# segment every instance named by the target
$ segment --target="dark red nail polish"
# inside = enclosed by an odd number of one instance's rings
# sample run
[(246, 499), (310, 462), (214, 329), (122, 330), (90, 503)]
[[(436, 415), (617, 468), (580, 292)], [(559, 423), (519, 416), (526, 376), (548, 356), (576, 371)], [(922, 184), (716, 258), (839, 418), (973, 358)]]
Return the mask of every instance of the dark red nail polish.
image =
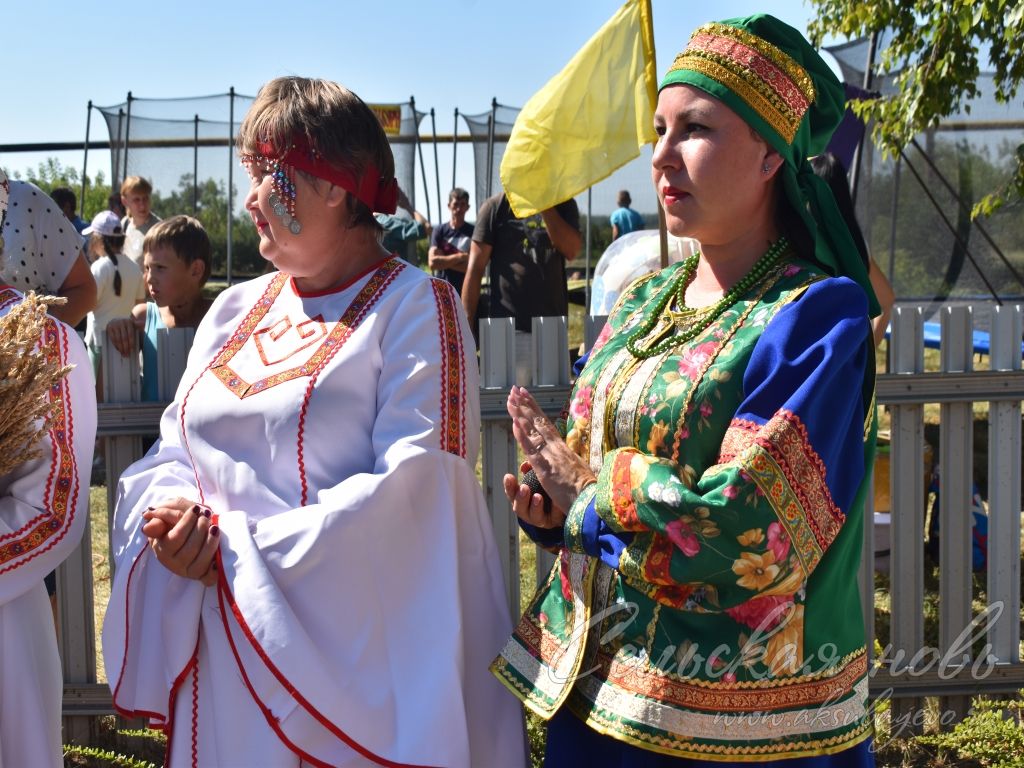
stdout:
[(218, 536), (220, 531), (219, 532), (219, 527), (215, 524), (210, 526), (209, 531), (212, 536)]

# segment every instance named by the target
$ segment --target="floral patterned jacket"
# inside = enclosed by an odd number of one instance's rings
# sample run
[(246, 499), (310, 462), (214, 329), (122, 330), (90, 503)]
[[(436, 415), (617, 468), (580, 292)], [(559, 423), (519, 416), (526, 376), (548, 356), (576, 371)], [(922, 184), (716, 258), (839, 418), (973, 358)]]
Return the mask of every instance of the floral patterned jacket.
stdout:
[[(597, 731), (660, 753), (707, 759), (768, 760), (841, 751), (870, 736), (866, 653), (858, 584), (865, 470), (873, 452), (873, 367), (865, 296), (850, 279), (826, 277), (807, 264), (785, 263), (686, 346), (640, 360), (625, 345), (670, 282), (678, 265), (638, 281), (621, 297), (575, 385), (565, 421), (566, 441), (595, 470), (599, 479), (575, 502), (561, 531), (529, 531), (537, 540), (561, 545), (559, 560), (492, 668), (501, 681), (543, 718), (565, 705)], [(673, 330), (660, 322), (641, 343), (653, 346)]]

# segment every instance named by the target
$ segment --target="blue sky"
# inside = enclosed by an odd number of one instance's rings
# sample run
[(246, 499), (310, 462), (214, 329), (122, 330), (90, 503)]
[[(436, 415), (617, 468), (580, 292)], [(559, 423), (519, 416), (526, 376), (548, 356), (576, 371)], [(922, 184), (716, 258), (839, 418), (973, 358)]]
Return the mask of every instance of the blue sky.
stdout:
[[(296, 0), (240, 4), (181, 0), (173, 3), (147, 2), (108, 6), (83, 3), (8, 2), (4, 9), (5, 81), (0, 122), (0, 144), (84, 139), (87, 102), (105, 106), (122, 102), (130, 89), (135, 97), (184, 97), (226, 92), (232, 85), (238, 93), (254, 94), (265, 80), (284, 74), (324, 77), (339, 81), (370, 102), (404, 101), (413, 94), (420, 110), (436, 109), (439, 133), (451, 133), (453, 109), (470, 114), (487, 111), (492, 98), (514, 107), (523, 105), (619, 7), (621, 0), (392, 0), (380, 3)], [(812, 15), (811, 7), (797, 0), (768, 3), (729, 1), (652, 0), (659, 75), (684, 45), (693, 28), (703, 22), (768, 10), (803, 31)], [(3, 154), (0, 165), (11, 171), (34, 167), (45, 155)], [(450, 148), (444, 147), (439, 161), (442, 194), (451, 183)], [(469, 151), (459, 146), (459, 183), (470, 187)], [(90, 173), (103, 166), (109, 175), (109, 155), (92, 152), (89, 157)], [(101, 141), (107, 138), (94, 110), (91, 136)], [(81, 154), (53, 154), (67, 165), (80, 166)], [(426, 158), (433, 198), (433, 159)]]

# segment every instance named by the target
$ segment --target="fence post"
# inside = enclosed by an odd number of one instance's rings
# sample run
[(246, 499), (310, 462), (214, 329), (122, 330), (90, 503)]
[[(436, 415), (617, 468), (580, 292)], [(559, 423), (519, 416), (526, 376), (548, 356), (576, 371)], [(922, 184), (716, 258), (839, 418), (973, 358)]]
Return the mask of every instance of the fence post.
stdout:
[(606, 323), (607, 319), (607, 315), (594, 315), (584, 314), (584, 343), (585, 351), (589, 352), (593, 347), (601, 331)]
[(158, 384), (158, 396), (161, 401), (166, 402), (173, 400), (177, 388), (187, 364), (187, 358), (193, 342), (195, 334), (195, 328), (177, 328), (169, 329), (165, 328), (157, 330)]
[[(569, 382), (569, 361), (567, 317), (537, 317), (532, 320), (531, 342), (533, 353), (534, 389), (538, 390), (551, 386), (567, 386)], [(536, 586), (543, 585), (555, 562), (555, 556), (542, 548), (536, 546)]]
[[(948, 654), (963, 645), (959, 639), (969, 628), (972, 616), (972, 517), (971, 510), (973, 471), (973, 419), (971, 402), (947, 402), (940, 405), (940, 532), (939, 649), (943, 662), (955, 667), (970, 662), (970, 649), (966, 648), (962, 656), (946, 658)], [(943, 307), (941, 314), (941, 369), (944, 373), (972, 371), (972, 311), (969, 306)], [(940, 697), (940, 712), (952, 711), (957, 722), (965, 717), (970, 707), (970, 698), (966, 696)]]
[[(58, 645), (64, 683), (96, 683), (96, 648), (94, 623), (93, 572), (90, 525), (88, 517), (80, 543), (56, 570), (57, 600), (58, 606), (57, 617)], [(93, 743), (95, 735), (95, 718), (88, 716), (79, 715), (62, 717), (63, 742), (84, 745)]]
[[(508, 421), (488, 419), (482, 422), (482, 478), (484, 495), (490, 513), (506, 588), (506, 597), (511, 617), (515, 621), (520, 614), (519, 529), (504, 493), (502, 479), (505, 473), (518, 467), (516, 446)], [(480, 322), (480, 342), (481, 388), (507, 392), (515, 382), (515, 334), (513, 318), (482, 318)]]
[[(890, 652), (885, 654), (888, 661), (902, 656), (905, 663), (923, 648), (924, 639), (922, 606), (924, 599), (923, 572), (924, 515), (923, 448), (923, 405), (894, 405), (891, 410), (890, 485), (891, 513), (891, 621)], [(910, 375), (923, 372), (923, 317), (920, 308), (895, 307), (892, 318), (892, 359), (893, 373)], [(892, 717), (906, 723), (909, 733), (921, 733), (921, 727), (915, 714), (921, 710), (924, 702), (919, 698), (893, 698)]]
[[(104, 335), (102, 346), (101, 369), (104, 396), (103, 401), (107, 403), (125, 403), (140, 402), (141, 396), (138, 341), (134, 335), (130, 335), (131, 351), (127, 357), (121, 355)], [(112, 552), (111, 525), (115, 505), (118, 480), (128, 466), (142, 456), (141, 436), (137, 434), (109, 436), (103, 440), (106, 468), (106, 484), (108, 531), (108, 553)], [(111, 577), (113, 574), (113, 563), (111, 559)]]
[[(988, 478), (989, 528), (987, 563), (987, 586), (989, 605), (1002, 605), (1002, 612), (989, 627), (988, 638), (995, 661), (1002, 663), (1018, 663), (1020, 659), (1020, 566), (1021, 454), (1021, 400), (989, 402)], [(990, 366), (992, 370), (1021, 371), (1021, 341), (1024, 322), (1024, 307), (1003, 305), (994, 309), (992, 315), (990, 345)]]

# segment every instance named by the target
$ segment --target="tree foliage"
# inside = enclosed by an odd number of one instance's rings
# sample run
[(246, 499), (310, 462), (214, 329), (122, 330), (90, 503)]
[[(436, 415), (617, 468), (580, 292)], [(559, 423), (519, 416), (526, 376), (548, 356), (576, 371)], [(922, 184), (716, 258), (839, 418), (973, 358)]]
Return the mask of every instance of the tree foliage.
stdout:
[[(162, 218), (182, 214), (193, 215), (201, 221), (211, 240), (213, 275), (226, 274), (228, 205), (225, 182), (212, 179), (201, 180), (197, 188), (193, 183), (193, 174), (184, 174), (180, 178), (176, 189), (165, 195), (154, 189), (151, 201), (152, 211)], [(263, 272), (268, 264), (258, 253), (258, 235), (248, 215), (234, 213), (232, 223), (232, 268), (233, 278), (254, 276)], [(69, 187), (80, 198), (82, 194), (82, 174), (75, 168), (62, 165), (58, 159), (51, 157), (25, 173), (24, 179), (35, 184), (48, 194), (56, 187)], [(89, 222), (95, 214), (106, 209), (112, 189), (106, 181), (103, 171), (98, 171), (93, 178), (86, 177), (84, 206), (80, 215)], [(22, 173), (14, 172), (13, 178), (22, 178)]]
[[(877, 70), (895, 74), (896, 96), (858, 102), (854, 107), (860, 116), (874, 120), (873, 139), (893, 156), (915, 135), (938, 124), (942, 118), (951, 115), (979, 94), (978, 79), (982, 70), (992, 70), (996, 101), (1011, 102), (1024, 80), (1024, 51), (1019, 43), (1024, 37), (1024, 4), (1016, 0), (869, 0), (863, 3), (852, 0), (810, 0), (817, 16), (809, 30), (816, 44), (829, 35), (842, 38), (856, 38), (887, 30), (895, 32), (891, 44), (880, 54)], [(982, 198), (973, 208), (973, 216), (991, 214), (1008, 200), (1024, 198), (1024, 143), (1017, 147), (1015, 170), (1011, 181)]]
[[(38, 164), (37, 169), (27, 171), (24, 179), (34, 184), (48, 194), (56, 187), (69, 187), (79, 199), (81, 215), (87, 222), (97, 213), (106, 209), (111, 189), (102, 170), (98, 171), (93, 177), (85, 176), (85, 185), (84, 208), (82, 204), (82, 175), (76, 168), (63, 166), (58, 159), (50, 157)], [(21, 172), (14, 172), (13, 177), (18, 179), (22, 178)]]
[[(201, 221), (210, 239), (213, 252), (213, 272), (218, 275), (226, 273), (227, 248), (228, 234), (227, 229), (228, 201), (226, 185), (222, 180), (207, 179), (194, 186), (192, 174), (186, 173), (180, 177), (177, 189), (164, 196), (154, 193), (152, 200), (152, 211), (162, 218), (180, 214), (193, 215)], [(232, 213), (232, 270), (233, 278), (241, 276), (247, 277), (260, 274), (268, 264), (258, 253), (258, 234), (248, 215)]]

